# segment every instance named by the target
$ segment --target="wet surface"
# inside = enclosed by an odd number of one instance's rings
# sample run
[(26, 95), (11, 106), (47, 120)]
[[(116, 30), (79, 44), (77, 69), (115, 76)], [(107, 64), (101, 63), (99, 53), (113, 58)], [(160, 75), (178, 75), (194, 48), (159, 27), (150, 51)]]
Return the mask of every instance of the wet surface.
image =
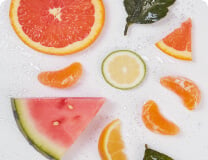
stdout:
[[(206, 97), (208, 94), (208, 78), (207, 74), (208, 60), (208, 50), (207, 46), (208, 32), (207, 33), (208, 24), (207, 17), (208, 9), (204, 2), (200, 0), (177, 0), (174, 6), (171, 7), (168, 16), (157, 23), (150, 25), (132, 25), (127, 36), (123, 36), (126, 14), (121, 0), (116, 0), (112, 3), (106, 0), (104, 0), (106, 11), (106, 23), (103, 31), (101, 35), (95, 43), (87, 49), (77, 54), (61, 57), (45, 55), (35, 51), (25, 45), (16, 35), (10, 26), (9, 15), (9, 9), (10, 1), (0, 0), (0, 78), (0, 126), (1, 130), (0, 135), (0, 159), (5, 160), (47, 160), (30, 146), (16, 127), (10, 103), (10, 97), (60, 97), (69, 96), (73, 97), (80, 96), (93, 96), (106, 97), (107, 101), (99, 113), (77, 141), (69, 150), (64, 160), (98, 160), (99, 156), (97, 148), (97, 144), (99, 136), (104, 126), (114, 119), (120, 118), (122, 122), (122, 129), (124, 140), (126, 144), (126, 153), (130, 160), (138, 160), (142, 159), (144, 151), (144, 144), (168, 154), (176, 160), (207, 160), (208, 154), (208, 142), (206, 141), (208, 133), (207, 125), (208, 117), (208, 101)], [(101, 72), (101, 64), (103, 59), (111, 52), (120, 49), (130, 49), (140, 54), (147, 64), (147, 77), (141, 86), (129, 91), (121, 91), (113, 88), (106, 83), (103, 78)], [(153, 45), (158, 41), (187, 19), (188, 17), (192, 17), (193, 21), (193, 62), (185, 62), (174, 59), (162, 53)], [(159, 82), (160, 77), (168, 75), (178, 75), (187, 77), (195, 81), (199, 86), (202, 92), (202, 101), (197, 110), (192, 112), (186, 110), (178, 97), (171, 92), (162, 87)], [(141, 119), (141, 109), (144, 102), (150, 99), (155, 100), (158, 104), (162, 113), (181, 127), (181, 132), (178, 136), (172, 137), (161, 136), (150, 132), (143, 125)], [(76, 61), (83, 63), (84, 73), (78, 84), (69, 89), (62, 90), (49, 88), (42, 85), (37, 81), (37, 76), (40, 71), (55, 70), (66, 67)]]

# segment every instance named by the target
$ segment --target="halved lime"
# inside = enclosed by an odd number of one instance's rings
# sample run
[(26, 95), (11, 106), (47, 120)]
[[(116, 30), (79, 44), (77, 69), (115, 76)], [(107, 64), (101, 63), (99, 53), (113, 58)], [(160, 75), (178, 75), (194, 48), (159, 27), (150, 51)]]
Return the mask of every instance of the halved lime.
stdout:
[(144, 60), (136, 53), (132, 51), (126, 50), (119, 50), (111, 53), (105, 58), (102, 64), (102, 73), (107, 83), (116, 88), (125, 90), (134, 88), (135, 87), (139, 85), (143, 80), (146, 74), (146, 66)]

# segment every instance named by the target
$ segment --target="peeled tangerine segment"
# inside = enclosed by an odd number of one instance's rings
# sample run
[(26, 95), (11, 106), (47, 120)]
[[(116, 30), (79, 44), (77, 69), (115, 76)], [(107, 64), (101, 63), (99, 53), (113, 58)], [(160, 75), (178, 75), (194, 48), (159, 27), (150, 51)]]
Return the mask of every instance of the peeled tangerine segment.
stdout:
[(100, 155), (102, 160), (127, 160), (127, 158), (124, 152), (123, 153), (124, 147), (124, 143), (122, 139), (121, 132), (121, 123), (119, 119), (117, 119), (112, 122), (105, 127), (100, 136), (98, 147)]
[(76, 83), (77, 83), (80, 78), (82, 74), (82, 65), (80, 63), (76, 62), (65, 68), (57, 71), (51, 71), (43, 72), (38, 75), (38, 81), (44, 85), (55, 88), (66, 88), (70, 87)]
[(200, 91), (197, 85), (191, 80), (187, 78), (174, 76), (169, 76), (161, 78), (160, 82), (163, 86), (177, 94), (179, 96), (180, 96), (186, 108), (190, 110), (194, 110), (196, 107), (200, 102), (201, 96)]
[(150, 100), (151, 101), (146, 102), (144, 106), (143, 105), (142, 115), (142, 119), (145, 125), (150, 131), (158, 133), (165, 135), (175, 135), (179, 133), (179, 129), (180, 130), (178, 126), (164, 117), (163, 116), (160, 112), (157, 105), (154, 101)]
[(191, 61), (192, 59), (192, 20), (189, 18), (187, 21), (183, 22), (179, 28), (175, 29), (175, 30), (160, 41), (156, 43), (156, 45), (160, 50), (169, 55), (173, 57), (178, 59)]
[(15, 99), (12, 99), (12, 105), (16, 121), (20, 130), (27, 139), (31, 145), (35, 148), (41, 153), (50, 159), (56, 160), (60, 160), (69, 147), (73, 144), (83, 131), (95, 116), (105, 102), (105, 98), (19, 98)]

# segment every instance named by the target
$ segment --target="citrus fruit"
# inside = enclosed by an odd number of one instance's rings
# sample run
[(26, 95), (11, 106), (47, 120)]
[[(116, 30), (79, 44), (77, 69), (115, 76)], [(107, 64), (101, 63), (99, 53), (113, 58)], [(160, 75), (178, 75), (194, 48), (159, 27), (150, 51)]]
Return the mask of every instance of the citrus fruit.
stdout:
[(142, 119), (145, 125), (150, 131), (158, 133), (165, 135), (175, 135), (179, 133), (179, 127), (172, 122), (166, 119), (160, 112), (157, 105), (154, 101), (150, 100), (151, 101), (146, 102), (144, 106), (143, 105), (142, 115)]
[(75, 84), (80, 78), (82, 74), (82, 66), (81, 64), (76, 62), (65, 68), (61, 70), (55, 71), (53, 71), (43, 72), (38, 75), (38, 81), (44, 85), (56, 88), (66, 88), (71, 86)]
[(124, 143), (122, 139), (120, 131), (121, 129), (121, 124), (120, 120), (115, 120), (105, 127), (101, 134), (99, 141), (98, 147), (100, 155), (102, 159), (103, 160), (127, 160), (127, 158), (124, 152), (123, 153), (124, 147)]
[(106, 100), (103, 98), (88, 97), (88, 98), (83, 97), (77, 98), (76, 97), (70, 98), (64, 97), (66, 98), (18, 98), (12, 99), (12, 108), (14, 113), (15, 119), (20, 130), (25, 137), (31, 145), (41, 153), (51, 160), (60, 160), (65, 153), (73, 144), (96, 115)]
[(199, 103), (201, 98), (201, 94), (199, 89), (198, 87), (192, 80), (182, 77), (166, 76), (168, 77), (165, 77), (161, 78), (160, 83), (165, 87), (174, 92), (181, 97), (186, 108), (190, 110), (194, 110)]
[(104, 23), (105, 12), (102, 0), (58, 0), (54, 1), (48, 0), (12, 0), (10, 8), (10, 18), (12, 26), (16, 33), (21, 39), (27, 45), (36, 50), (49, 54), (61, 55), (70, 54), (81, 50), (89, 46), (97, 37), (101, 31)]
[(105, 80), (112, 86), (116, 88), (125, 90), (126, 89), (130, 89), (135, 87), (139, 85), (143, 80), (145, 76), (146, 72), (146, 66), (143, 60), (139, 55), (134, 52), (127, 50), (119, 50), (113, 52), (107, 56), (104, 60), (102, 64), (102, 72)]
[(181, 27), (176, 29), (166, 37), (160, 41), (156, 43), (156, 45), (160, 50), (169, 55), (178, 59), (187, 60), (192, 60), (192, 42), (191, 38), (192, 22), (190, 18), (188, 20), (183, 23), (182, 23)]

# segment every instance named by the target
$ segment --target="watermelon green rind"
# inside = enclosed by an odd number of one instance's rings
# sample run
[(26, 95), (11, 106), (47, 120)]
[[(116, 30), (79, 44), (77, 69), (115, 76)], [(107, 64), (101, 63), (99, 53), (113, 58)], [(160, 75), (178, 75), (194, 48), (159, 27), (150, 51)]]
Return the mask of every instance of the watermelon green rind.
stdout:
[[(57, 152), (58, 148), (57, 150), (51, 149), (47, 146), (46, 148), (42, 146), (37, 144), (35, 141), (37, 141), (37, 138), (33, 137), (28, 134), (30, 131), (25, 128), (27, 128), (25, 123), (23, 123), (28, 121), (22, 119), (21, 117), (25, 117), (20, 115), (22, 115), (21, 108), (21, 106), (24, 105), (22, 101), (21, 99), (21, 101), (17, 99), (11, 98), (12, 107), (14, 116), (19, 129), (26, 139), (28, 140), (29, 144), (33, 146), (36, 150), (47, 158), (51, 160), (60, 160), (63, 155), (63, 153), (61, 153)], [(34, 133), (30, 134), (33, 135), (34, 135)]]
[[(13, 110), (16, 121), (19, 128), (22, 133), (31, 145), (39, 152), (51, 160), (60, 160), (63, 156), (67, 150), (71, 146), (81, 133), (87, 126), (97, 113), (105, 102), (105, 98), (98, 97), (96, 98), (91, 97), (85, 98), (70, 97), (66, 98), (11, 98), (12, 106)], [(67, 118), (63, 120), (60, 119), (60, 123), (62, 124), (60, 128), (54, 128), (57, 118)], [(50, 129), (51, 123), (53, 123), (53, 127)], [(49, 123), (49, 128), (47, 127)]]

